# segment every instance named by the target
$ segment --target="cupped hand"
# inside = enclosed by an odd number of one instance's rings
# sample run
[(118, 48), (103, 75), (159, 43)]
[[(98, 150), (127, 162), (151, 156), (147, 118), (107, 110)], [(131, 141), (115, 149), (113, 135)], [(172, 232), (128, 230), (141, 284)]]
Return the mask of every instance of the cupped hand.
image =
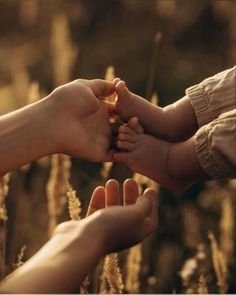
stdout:
[(124, 206), (121, 205), (121, 200), (118, 181), (114, 180), (109, 180), (104, 187), (99, 187), (95, 190), (91, 199), (88, 211), (88, 215), (92, 215), (87, 218), (87, 233), (98, 236), (101, 239), (103, 254), (106, 254), (124, 249), (132, 246), (140, 242), (152, 232), (157, 227), (157, 212), (158, 208), (156, 191), (152, 189), (147, 189), (140, 197), (137, 183), (132, 179), (127, 179), (123, 185), (123, 202)]
[[(88, 244), (92, 244), (100, 256), (113, 252), (119, 251), (132, 246), (140, 242), (148, 236), (157, 227), (157, 218), (158, 204), (156, 191), (152, 189), (147, 189), (140, 197), (137, 183), (132, 179), (127, 179), (123, 185), (123, 203), (121, 200), (119, 189), (119, 183), (115, 180), (109, 180), (104, 187), (100, 186), (95, 189), (92, 195), (88, 209), (86, 218), (79, 221), (71, 221), (60, 224), (56, 229), (55, 234), (59, 234), (65, 236), (69, 235), (72, 236), (72, 232), (76, 232), (79, 238), (83, 237), (87, 240)], [(122, 203), (125, 205), (120, 205)]]

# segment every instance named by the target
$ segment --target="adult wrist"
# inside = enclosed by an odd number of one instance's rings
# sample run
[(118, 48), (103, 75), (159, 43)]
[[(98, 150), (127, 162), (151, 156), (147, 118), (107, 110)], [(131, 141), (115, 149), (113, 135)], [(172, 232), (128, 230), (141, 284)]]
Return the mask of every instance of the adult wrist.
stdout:
[(86, 276), (95, 266), (101, 257), (101, 249), (96, 242), (95, 237), (85, 230), (88, 229), (84, 220), (80, 221), (68, 222), (60, 225), (57, 229), (54, 235), (33, 257), (14, 272), (9, 279), (2, 283), (2, 290), (7, 291), (7, 293), (71, 293), (75, 291)]
[[(37, 102), (0, 117), (0, 123), (1, 127), (0, 132), (0, 155), (1, 153), (0, 160), (1, 164), (0, 171), (1, 175), (31, 162), (46, 155), (56, 152), (56, 148), (55, 141), (51, 141), (52, 128), (53, 124), (50, 112), (50, 103), (46, 98)], [(8, 154), (8, 158), (3, 155)], [(10, 157), (11, 161), (6, 160)]]

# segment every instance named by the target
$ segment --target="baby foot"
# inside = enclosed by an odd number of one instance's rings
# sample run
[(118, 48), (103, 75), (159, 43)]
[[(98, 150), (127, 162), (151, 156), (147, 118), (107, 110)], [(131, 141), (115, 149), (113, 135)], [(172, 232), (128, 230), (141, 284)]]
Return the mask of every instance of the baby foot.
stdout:
[(117, 78), (112, 81), (115, 85), (117, 95), (115, 103), (115, 108), (117, 113), (122, 120), (126, 122), (133, 117), (138, 117), (140, 121), (146, 132), (155, 136), (159, 135), (162, 127), (164, 118), (163, 117), (163, 109), (151, 103), (142, 97), (135, 94), (128, 90), (124, 81)]
[(144, 131), (137, 118), (133, 117), (128, 122), (128, 123), (120, 126), (118, 132), (117, 149), (118, 147), (121, 151), (114, 154), (115, 161), (123, 162), (133, 171), (144, 175), (152, 179), (165, 187), (173, 189), (177, 189), (184, 186), (183, 181), (177, 180), (169, 175), (167, 167), (169, 150), (173, 144), (168, 142), (166, 142), (152, 136), (145, 134)]

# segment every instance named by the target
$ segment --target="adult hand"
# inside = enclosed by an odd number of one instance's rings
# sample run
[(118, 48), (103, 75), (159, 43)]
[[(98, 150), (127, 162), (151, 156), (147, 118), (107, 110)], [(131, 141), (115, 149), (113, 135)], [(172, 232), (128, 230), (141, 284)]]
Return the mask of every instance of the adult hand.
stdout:
[(62, 223), (57, 227), (53, 236), (34, 256), (15, 271), (1, 284), (0, 291), (2, 293), (73, 293), (84, 278), (95, 266), (101, 257), (105, 254), (126, 248), (139, 242), (154, 230), (157, 224), (157, 199), (156, 192), (150, 189), (146, 190), (142, 196), (138, 198), (139, 195), (137, 183), (130, 179), (125, 181), (123, 189), (124, 191), (124, 204), (127, 206), (120, 206), (120, 199), (118, 183), (114, 180), (108, 181), (105, 187), (97, 187), (93, 193), (88, 210), (87, 218), (77, 221), (70, 221)]
[(110, 112), (113, 108), (109, 103), (105, 103), (102, 98), (109, 96), (116, 90), (113, 83), (103, 80), (85, 80), (79, 79), (55, 89), (47, 98), (51, 101), (53, 106), (52, 109), (53, 114), (52, 118), (53, 122), (53, 140), (55, 141), (58, 151), (64, 153), (74, 156), (78, 156), (93, 161), (112, 161), (112, 153), (110, 145), (112, 134), (111, 125), (109, 122)]
[(102, 80), (75, 80), (56, 89), (44, 99), (15, 111), (0, 117), (0, 176), (14, 169), (26, 164), (43, 156), (55, 153), (63, 153), (84, 158), (93, 161), (112, 161), (112, 153), (110, 145), (112, 134), (111, 126), (109, 122), (110, 111), (112, 111), (112, 105), (104, 102), (100, 98), (110, 95), (115, 91), (113, 83)]
[(158, 204), (156, 191), (152, 189), (147, 189), (140, 197), (137, 183), (132, 179), (127, 179), (123, 185), (123, 202), (124, 206), (120, 205), (120, 199), (119, 185), (116, 180), (109, 180), (104, 187), (99, 187), (95, 190), (90, 203), (88, 214), (93, 214), (85, 220), (87, 224), (86, 229), (86, 234), (96, 237), (99, 229), (99, 235), (101, 242), (103, 254), (107, 254), (112, 252), (119, 251), (123, 249), (134, 245), (140, 242), (156, 228), (157, 224), (157, 216)]
[(152, 189), (146, 189), (142, 196), (139, 195), (139, 191), (137, 183), (132, 179), (127, 179), (123, 185), (123, 205), (121, 205), (121, 201), (119, 189), (119, 183), (115, 180), (109, 180), (104, 187), (100, 186), (95, 189), (91, 198), (87, 213), (87, 217), (79, 222), (66, 222), (61, 224), (55, 231), (55, 235), (67, 234), (71, 236), (71, 231), (75, 230), (77, 233), (79, 229), (82, 237), (83, 235), (87, 241), (99, 250), (100, 255), (104, 255), (112, 252), (116, 252), (139, 243), (155, 229), (157, 225), (157, 218), (158, 204), (156, 191)]

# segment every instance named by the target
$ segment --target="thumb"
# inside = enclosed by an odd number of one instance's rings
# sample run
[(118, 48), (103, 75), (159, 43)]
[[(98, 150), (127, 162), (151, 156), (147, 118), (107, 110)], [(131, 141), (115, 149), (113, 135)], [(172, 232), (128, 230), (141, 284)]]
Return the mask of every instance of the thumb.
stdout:
[(152, 208), (152, 204), (151, 200), (144, 195), (143, 195), (138, 198), (136, 203), (135, 206), (136, 210), (139, 212), (139, 216), (143, 219), (150, 216)]
[(150, 200), (151, 202), (151, 206), (152, 208), (150, 214), (150, 218), (154, 220), (152, 221), (157, 221), (158, 204), (158, 196), (156, 190), (149, 188), (145, 190), (143, 196), (144, 196)]
[(97, 98), (101, 98), (104, 97), (109, 96), (115, 92), (115, 87), (113, 83), (105, 80), (99, 79), (95, 79), (93, 80), (89, 80), (88, 83), (89, 87), (90, 87), (94, 94)]
[(149, 211), (147, 211), (148, 214), (146, 215), (142, 226), (140, 229), (140, 234), (143, 238), (150, 234), (157, 226), (158, 222), (158, 218), (157, 211), (158, 210), (157, 205), (157, 194), (155, 190), (151, 189), (146, 189), (143, 195), (143, 199), (144, 198), (150, 202), (150, 206)]

